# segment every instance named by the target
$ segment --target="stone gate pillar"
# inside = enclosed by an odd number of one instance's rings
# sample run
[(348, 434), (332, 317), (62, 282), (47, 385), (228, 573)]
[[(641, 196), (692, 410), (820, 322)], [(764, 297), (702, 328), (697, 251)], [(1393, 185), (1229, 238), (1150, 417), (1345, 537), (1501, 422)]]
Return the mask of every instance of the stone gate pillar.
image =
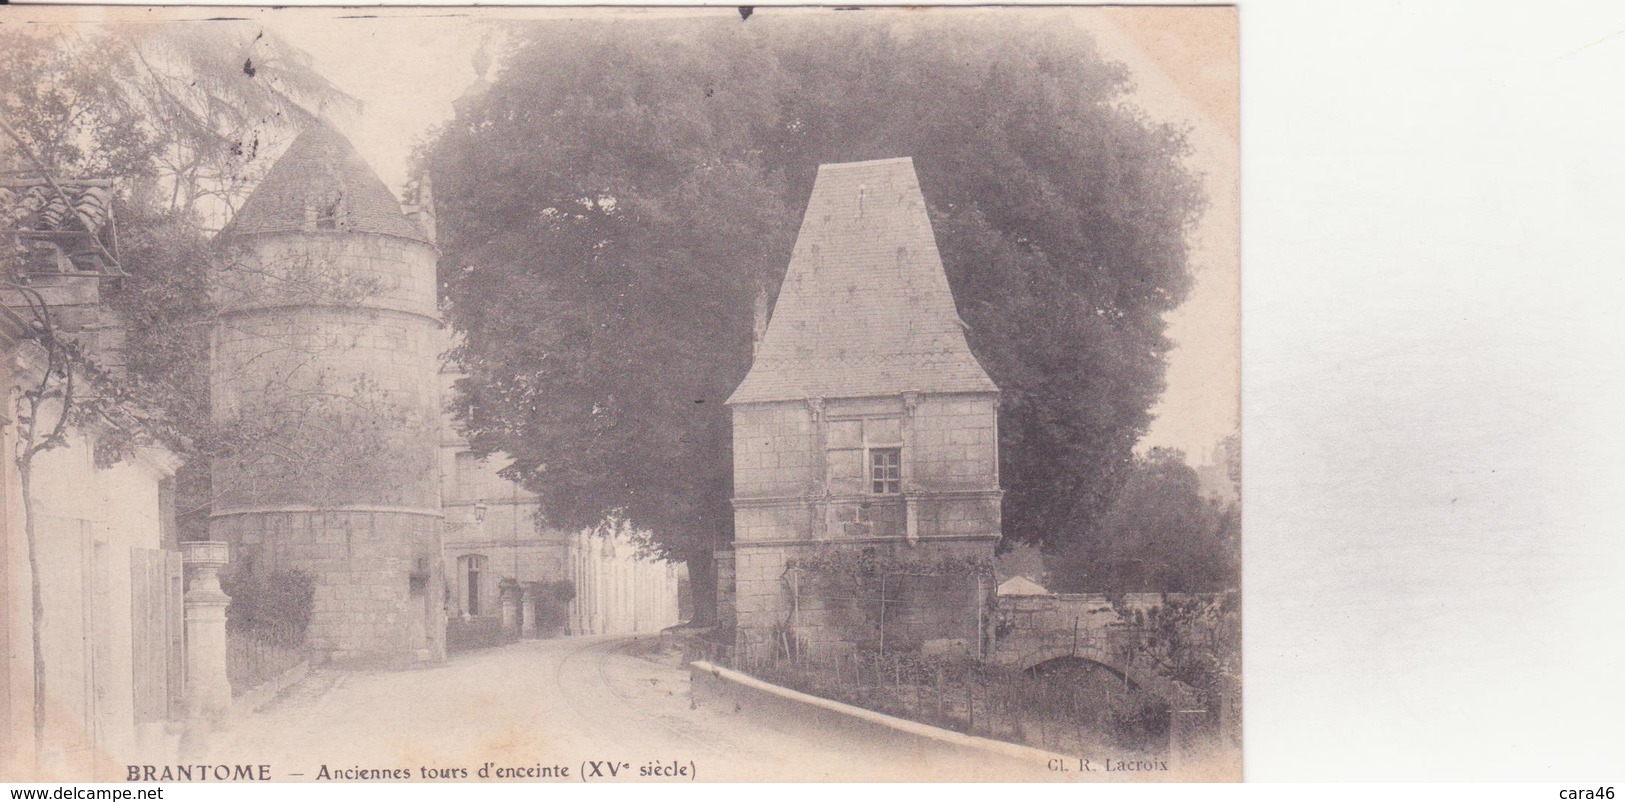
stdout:
[(223, 717), (231, 703), (231, 691), (227, 673), (226, 611), (230, 600), (219, 584), (219, 570), (228, 563), (228, 543), (221, 541), (189, 541), (180, 543), (188, 580), (184, 601), (186, 664), (187, 669), (185, 690), (188, 718), (214, 721)]
[(519, 616), (518, 593), (517, 589), (505, 584), (499, 592), (501, 627), (504, 637), (519, 637)]
[(535, 639), (538, 635), (537, 620), (539, 607), (538, 603), (540, 595), (535, 583), (526, 583), (521, 586), (520, 593), (520, 603), (521, 637), (527, 639)]

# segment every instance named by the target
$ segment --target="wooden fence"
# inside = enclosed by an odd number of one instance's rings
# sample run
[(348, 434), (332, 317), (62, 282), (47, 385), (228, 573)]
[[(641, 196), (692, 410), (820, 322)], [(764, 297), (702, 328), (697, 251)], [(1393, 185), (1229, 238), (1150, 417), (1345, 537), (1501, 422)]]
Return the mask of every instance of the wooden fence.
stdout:
[(276, 677), (307, 659), (308, 654), (302, 643), (304, 637), (291, 623), (261, 624), (251, 629), (227, 629), (227, 672), (234, 696), (240, 695)]

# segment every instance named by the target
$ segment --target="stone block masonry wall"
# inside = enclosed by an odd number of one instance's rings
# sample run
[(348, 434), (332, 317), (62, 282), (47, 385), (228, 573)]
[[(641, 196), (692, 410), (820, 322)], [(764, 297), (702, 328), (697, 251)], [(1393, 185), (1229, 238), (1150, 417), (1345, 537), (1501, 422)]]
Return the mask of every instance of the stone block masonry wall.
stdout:
[(211, 390), (218, 398), (221, 415), (262, 400), (265, 391), (290, 392), (315, 389), (320, 382), (328, 390), (347, 389), (363, 377), (374, 387), (406, 404), (431, 405), (440, 395), (432, 374), (427, 378), (421, 375), (425, 367), (433, 368), (443, 344), (434, 321), (393, 311), (358, 307), (296, 307), (272, 313), (260, 310), (233, 316), (218, 329), (212, 345), (213, 358)]
[(412, 313), (432, 317), (436, 316), (435, 249), (426, 243), (387, 235), (353, 232), (301, 231), (243, 237), (224, 251), (225, 261), (210, 290), (217, 306), (228, 312), (310, 305), (327, 306), (350, 304)]
[[(991, 394), (923, 395), (910, 413), (901, 398), (830, 400), (823, 410), (827, 421), (884, 418), (909, 419), (902, 425), (905, 477), (924, 490), (997, 489), (997, 398)], [(748, 498), (822, 493), (825, 479), (819, 453), (819, 425), (812, 407), (804, 402), (779, 402), (736, 406), (733, 410), (735, 497)]]
[(932, 491), (998, 488), (997, 433), (996, 401), (992, 395), (970, 395), (938, 396), (928, 395), (921, 398), (912, 416), (914, 431), (910, 448), (912, 460), (905, 461), (911, 477), (918, 487)]
[[(814, 650), (880, 646), (880, 587), (834, 591), (823, 579), (798, 593), (786, 568), (791, 560), (837, 549), (868, 550), (902, 563), (939, 563), (945, 559), (991, 560), (1000, 533), (1001, 499), (997, 459), (997, 401), (994, 393), (902, 394), (898, 396), (743, 404), (734, 407), (735, 529), (734, 604), (741, 647), (766, 648), (774, 633), (790, 626)], [(982, 639), (978, 627), (990, 582), (978, 592), (973, 578), (956, 584), (943, 577), (902, 577), (886, 589), (887, 648), (974, 653)], [(901, 460), (901, 485), (891, 492), (875, 493), (868, 471), (875, 448), (898, 449)]]
[(230, 413), (267, 392), (286, 394), (308, 388), (320, 379), (331, 390), (363, 377), (404, 403), (439, 413), (438, 355), (446, 347), (437, 314), (434, 280), (437, 254), (428, 244), (379, 235), (355, 234), (321, 236), (310, 234), (260, 236), (227, 249), (227, 267), (218, 273), (212, 289), (222, 320), (214, 329), (211, 381), (216, 417)]
[[(1190, 691), (1162, 675), (1151, 662), (1136, 654), (1139, 635), (1107, 596), (1100, 594), (1051, 594), (1036, 596), (1000, 596), (997, 601), (996, 621), (997, 644), (990, 657), (994, 663), (1026, 669), (1057, 658), (1078, 658), (1101, 664), (1166, 700), (1183, 705), (1193, 702)], [(1184, 594), (1128, 593), (1117, 604), (1129, 610), (1147, 611), (1172, 601), (1193, 598)]]
[[(814, 660), (842, 656), (855, 649), (880, 650), (883, 638), (886, 651), (920, 651), (972, 655), (988, 639), (978, 631), (991, 625), (986, 606), (994, 587), (991, 580), (962, 575), (925, 576), (890, 574), (883, 585), (878, 575), (860, 577), (788, 569), (790, 560), (819, 554), (820, 546), (739, 547), (735, 555), (738, 645), (745, 653), (771, 654), (777, 632), (790, 632)], [(934, 544), (929, 555), (934, 560), (991, 558), (991, 542), (959, 541)], [(899, 544), (868, 544), (881, 558), (918, 559), (918, 550)], [(884, 616), (881, 612), (882, 593), (886, 601)]]
[[(1000, 525), (996, 397), (991, 394), (922, 395), (910, 410), (904, 397), (832, 400), (823, 405), (822, 418), (807, 402), (777, 402), (734, 407), (735, 541), (739, 542), (905, 535), (907, 515), (914, 515), (914, 533), (918, 538), (998, 536)], [(843, 448), (831, 431), (844, 423), (896, 419), (902, 458), (903, 494), (879, 498), (868, 493), (865, 452), (860, 448)], [(911, 498), (905, 514), (904, 497)], [(856, 474), (847, 462), (857, 463)]]
[(805, 402), (785, 402), (742, 406), (733, 409), (735, 497), (740, 498), (795, 496), (821, 491), (822, 477), (817, 452), (816, 426), (812, 410)]
[(443, 576), (440, 561), (440, 521), (437, 517), (398, 511), (346, 511), (332, 512), (262, 512), (215, 516), (211, 534), (233, 544), (234, 560), (257, 571), (302, 570), (312, 575), (315, 587), (313, 611), (305, 643), (320, 656), (341, 665), (398, 664), (440, 659), (444, 656)]
[(215, 400), (218, 421), (237, 421), (263, 440), (263, 448), (215, 464), (216, 510), (284, 505), (329, 507), (342, 504), (388, 505), (438, 511), (437, 393), (418, 379), (438, 353), (432, 331), (412, 320), (364, 311), (296, 310), (280, 321), (268, 317), (242, 320), (216, 338)]

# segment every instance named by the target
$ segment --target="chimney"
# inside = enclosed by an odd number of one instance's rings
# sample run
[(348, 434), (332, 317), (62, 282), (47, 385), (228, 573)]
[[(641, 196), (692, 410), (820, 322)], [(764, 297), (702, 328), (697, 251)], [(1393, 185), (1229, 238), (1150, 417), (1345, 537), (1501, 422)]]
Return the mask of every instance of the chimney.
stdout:
[(426, 169), (407, 188), (407, 200), (403, 207), (404, 214), (417, 230), (421, 238), (432, 244), (437, 241), (436, 219), (432, 191), (432, 179)]
[(758, 291), (753, 302), (753, 314), (754, 318), (753, 331), (753, 359), (759, 350), (766, 331), (770, 316), (767, 285), (765, 281), (758, 281)]

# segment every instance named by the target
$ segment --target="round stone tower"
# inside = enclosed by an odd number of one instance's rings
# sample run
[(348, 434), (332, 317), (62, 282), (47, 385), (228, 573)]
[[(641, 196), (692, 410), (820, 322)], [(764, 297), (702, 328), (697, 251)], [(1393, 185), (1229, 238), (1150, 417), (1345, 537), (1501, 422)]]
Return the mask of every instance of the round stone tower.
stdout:
[(436, 462), (440, 403), (436, 369), (442, 339), (436, 301), (436, 250), (428, 197), (417, 198), (410, 216), (344, 137), (323, 123), (305, 130), (278, 161), (219, 238), (221, 263), (210, 286), (219, 314), (212, 332), (211, 412), (228, 433), (227, 448), (212, 466), (211, 536), (233, 544), (233, 563), (268, 608), (297, 583), (286, 571), (303, 572), (314, 584), (314, 602), (304, 642), (319, 656), (337, 664), (400, 664), (444, 658), (444, 586), (440, 565), (442, 518)]

